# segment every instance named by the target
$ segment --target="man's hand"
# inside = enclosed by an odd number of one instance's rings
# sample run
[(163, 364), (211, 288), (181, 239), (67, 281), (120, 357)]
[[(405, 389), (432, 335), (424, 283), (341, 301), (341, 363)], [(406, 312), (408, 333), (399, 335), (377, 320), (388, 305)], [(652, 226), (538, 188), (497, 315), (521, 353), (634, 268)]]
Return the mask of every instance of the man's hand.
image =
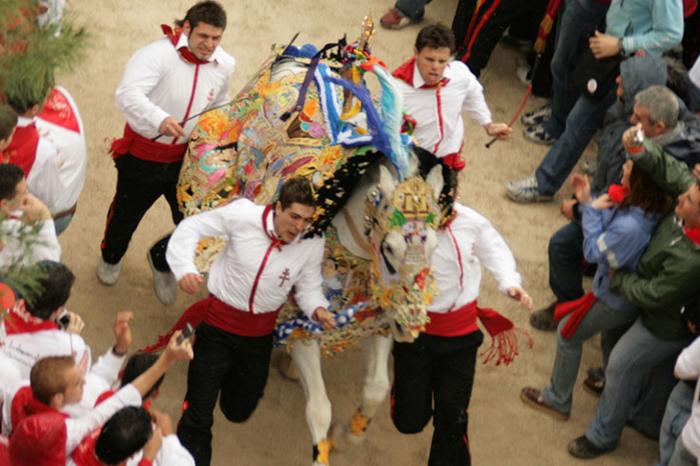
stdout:
[(190, 294), (194, 294), (198, 292), (200, 288), (204, 281), (203, 277), (200, 274), (191, 273), (182, 277), (178, 282), (179, 285), (182, 290)]
[(324, 330), (330, 330), (336, 327), (335, 315), (331, 312), (322, 307), (319, 307), (314, 310), (313, 319), (322, 324)]
[(151, 413), (156, 427), (160, 429), (164, 437), (173, 434), (174, 432), (173, 424), (171, 418), (166, 414), (160, 411), (154, 409)]
[(693, 168), (692, 172), (693, 176), (697, 179), (700, 180), (700, 163), (696, 163)]
[(594, 200), (591, 205), (594, 208), (598, 210), (602, 210), (610, 208), (614, 205), (608, 194), (603, 194)]
[(115, 354), (121, 356), (125, 355), (128, 351), (133, 339), (129, 323), (134, 317), (132, 311), (121, 311), (117, 313), (114, 325), (115, 344), (113, 349)]
[(570, 183), (574, 191), (575, 196), (579, 203), (586, 203), (591, 202), (590, 183), (587, 175), (582, 174), (578, 173), (573, 173), (570, 178)]
[(170, 365), (180, 360), (190, 360), (194, 358), (192, 344), (189, 338), (184, 340), (180, 343), (178, 343), (178, 338), (183, 332), (178, 330), (172, 336), (165, 351), (162, 356), (169, 365)]
[(51, 214), (47, 206), (41, 201), (33, 195), (27, 192), (23, 197), (20, 209), (22, 210), (29, 221), (39, 221), (51, 219)]
[(523, 288), (519, 287), (512, 287), (507, 289), (507, 293), (510, 298), (518, 301), (521, 305), (529, 310), (532, 310), (533, 304), (533, 300)]
[(84, 328), (85, 324), (81, 317), (77, 314), (72, 312), (68, 312), (69, 318), (69, 322), (65, 330), (70, 333), (80, 334)]
[(595, 58), (598, 59), (615, 56), (621, 52), (621, 42), (618, 37), (602, 33), (598, 31), (595, 31), (595, 35), (589, 39), (589, 46)]
[(483, 126), (487, 134), (500, 140), (505, 140), (512, 133), (512, 129), (507, 124), (503, 123), (490, 123)]
[(574, 214), (574, 207), (578, 203), (577, 199), (565, 199), (561, 201), (560, 208), (560, 212), (563, 216), (569, 220), (574, 220), (575, 215)]
[(144, 446), (143, 449), (143, 457), (153, 462), (161, 448), (162, 444), (162, 440), (163, 434), (160, 428), (156, 427), (153, 432), (152, 436)]
[(182, 137), (185, 135), (184, 130), (180, 124), (171, 116), (164, 119), (160, 124), (158, 130), (160, 134), (167, 136), (178, 137)]

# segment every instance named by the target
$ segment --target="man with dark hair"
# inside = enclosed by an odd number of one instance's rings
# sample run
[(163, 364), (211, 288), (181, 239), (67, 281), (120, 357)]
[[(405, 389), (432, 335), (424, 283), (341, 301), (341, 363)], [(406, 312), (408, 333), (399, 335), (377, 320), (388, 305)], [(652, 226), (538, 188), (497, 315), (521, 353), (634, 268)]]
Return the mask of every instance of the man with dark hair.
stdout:
[(477, 122), (481, 125), (489, 136), (505, 139), (512, 131), (505, 123), (492, 123), (491, 114), (484, 99), (482, 87), (474, 76), (463, 63), (451, 60), (456, 46), (453, 32), (441, 23), (424, 27), (417, 36), (414, 49), (415, 55), (392, 73), (398, 80), (399, 87), (403, 94), (405, 111), (415, 119), (414, 136), (418, 145), (436, 154), (446, 164), (456, 170), (460, 170), (466, 166), (461, 154), (464, 142), (464, 124), (461, 114), (464, 110)]
[(8, 105), (0, 102), (0, 152), (4, 151), (11, 141), (16, 128), (18, 118), (16, 112)]
[(194, 304), (180, 321), (202, 322), (196, 331), (195, 357), (189, 368), (185, 410), (178, 429), (180, 440), (195, 458), (199, 466), (209, 465), (211, 458), (211, 427), (213, 423), (213, 411), (219, 392), (221, 411), (231, 422), (243, 422), (249, 418), (263, 394), (268, 374), (273, 332), (278, 314), (293, 288), (297, 304), (306, 315), (329, 329), (335, 325), (334, 315), (327, 310), (328, 303), (322, 292), (321, 264), (324, 250), (324, 238), (303, 238), (316, 210), (310, 182), (302, 177), (286, 180), (274, 205), (259, 206), (246, 199), (237, 200), (227, 205), (189, 217), (180, 223), (173, 234), (167, 253), (167, 259), (182, 289), (191, 294), (197, 293), (204, 280), (195, 266), (195, 253), (199, 240), (205, 237), (222, 236), (228, 240), (224, 251), (216, 256), (210, 268), (207, 286), (211, 297)]
[[(118, 280), (121, 262), (132, 236), (142, 217), (158, 198), (164, 196), (169, 204), (174, 224), (182, 220), (176, 197), (176, 187), (189, 136), (197, 121), (194, 116), (227, 102), (231, 78), (235, 65), (235, 59), (219, 46), (226, 26), (226, 14), (220, 4), (214, 1), (203, 1), (192, 6), (173, 31), (169, 26), (161, 26), (167, 36), (144, 47), (135, 53), (127, 65), (121, 82), (116, 92), (117, 105), (127, 120), (123, 137), (115, 141), (111, 148), (118, 174), (116, 193), (108, 212), (106, 229), (101, 246), (102, 256), (97, 268), (97, 276), (104, 285), (113, 285)], [(154, 277), (154, 288), (159, 299), (166, 304), (173, 304), (178, 286), (164, 258), (169, 235), (157, 242), (149, 251), (148, 258)]]

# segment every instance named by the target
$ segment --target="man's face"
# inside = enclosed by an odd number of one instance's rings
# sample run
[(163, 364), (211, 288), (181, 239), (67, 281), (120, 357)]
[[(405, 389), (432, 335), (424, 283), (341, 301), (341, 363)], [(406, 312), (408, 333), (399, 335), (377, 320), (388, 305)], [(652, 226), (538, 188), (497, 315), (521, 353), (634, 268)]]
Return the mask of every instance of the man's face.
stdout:
[(678, 196), (678, 202), (675, 209), (676, 216), (683, 220), (685, 227), (692, 228), (700, 227), (700, 189), (696, 184), (685, 192)]
[(650, 138), (657, 136), (666, 132), (668, 130), (662, 122), (652, 122), (649, 117), (649, 112), (648, 108), (637, 104), (633, 108), (633, 113), (629, 121), (634, 125), (640, 123), (642, 127), (645, 137)]
[(17, 185), (15, 195), (13, 198), (0, 200), (0, 205), (5, 214), (9, 214), (16, 210), (20, 210), (22, 206), (24, 198), (27, 192), (26, 184), (26, 180), (22, 179)]
[(79, 403), (82, 399), (83, 395), (83, 389), (85, 382), (83, 371), (80, 366), (76, 364), (65, 373), (66, 381), (66, 388), (64, 392), (64, 405)]
[(4, 151), (10, 144), (11, 142), (16, 129), (16, 127), (15, 127), (7, 138), (3, 139), (0, 139), (0, 152)]
[(192, 29), (188, 21), (186, 21), (183, 27), (184, 32), (188, 38), (188, 47), (193, 54), (200, 60), (209, 60), (211, 56), (222, 40), (224, 29), (207, 24), (202, 22), (198, 23), (196, 27)]
[(445, 69), (449, 62), (451, 57), (450, 49), (447, 47), (434, 48), (430, 47), (423, 47), (420, 51), (416, 51), (416, 63), (421, 76), (427, 85), (432, 86), (437, 85), (443, 78)]
[(274, 229), (279, 238), (286, 242), (291, 242), (299, 235), (304, 232), (311, 222), (315, 209), (314, 207), (294, 202), (287, 209), (282, 209), (280, 201), (275, 206)]

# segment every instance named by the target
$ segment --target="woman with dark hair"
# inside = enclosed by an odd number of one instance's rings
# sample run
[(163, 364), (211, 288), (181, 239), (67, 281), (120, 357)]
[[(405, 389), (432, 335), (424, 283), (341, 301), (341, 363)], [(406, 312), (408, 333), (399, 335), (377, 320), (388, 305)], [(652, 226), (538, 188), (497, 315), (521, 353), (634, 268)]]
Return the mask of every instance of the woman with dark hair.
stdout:
[(591, 292), (577, 300), (556, 304), (555, 319), (559, 320), (556, 356), (549, 385), (541, 390), (530, 387), (522, 388), (521, 398), (525, 403), (562, 420), (568, 419), (571, 408), (573, 391), (580, 363), (583, 343), (601, 331), (604, 365), (615, 342), (612, 334), (620, 335), (614, 329), (631, 324), (637, 318), (638, 310), (624, 297), (611, 291), (609, 286), (611, 275), (618, 269), (635, 270), (638, 262), (646, 248), (660, 218), (672, 206), (672, 199), (654, 183), (651, 177), (628, 160), (623, 166), (622, 185), (611, 185), (608, 192), (592, 201), (588, 179), (583, 175), (573, 175), (571, 183), (575, 190), (576, 197), (582, 206), (582, 224), (584, 235), (584, 254), (587, 261), (598, 265)]

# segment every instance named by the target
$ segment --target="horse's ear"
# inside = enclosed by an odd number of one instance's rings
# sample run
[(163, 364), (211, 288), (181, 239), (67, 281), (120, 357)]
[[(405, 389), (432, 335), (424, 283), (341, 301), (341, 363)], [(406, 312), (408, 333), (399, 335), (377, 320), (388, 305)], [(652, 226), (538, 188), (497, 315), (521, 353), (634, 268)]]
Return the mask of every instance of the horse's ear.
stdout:
[(444, 186), (444, 179), (442, 173), (442, 167), (439, 163), (431, 169), (426, 178), (426, 182), (430, 185), (433, 190), (434, 197), (437, 201), (442, 191)]
[(380, 165), (379, 170), (380, 179), (379, 182), (379, 187), (384, 194), (389, 194), (393, 192), (396, 186), (396, 183), (391, 173), (387, 167)]

